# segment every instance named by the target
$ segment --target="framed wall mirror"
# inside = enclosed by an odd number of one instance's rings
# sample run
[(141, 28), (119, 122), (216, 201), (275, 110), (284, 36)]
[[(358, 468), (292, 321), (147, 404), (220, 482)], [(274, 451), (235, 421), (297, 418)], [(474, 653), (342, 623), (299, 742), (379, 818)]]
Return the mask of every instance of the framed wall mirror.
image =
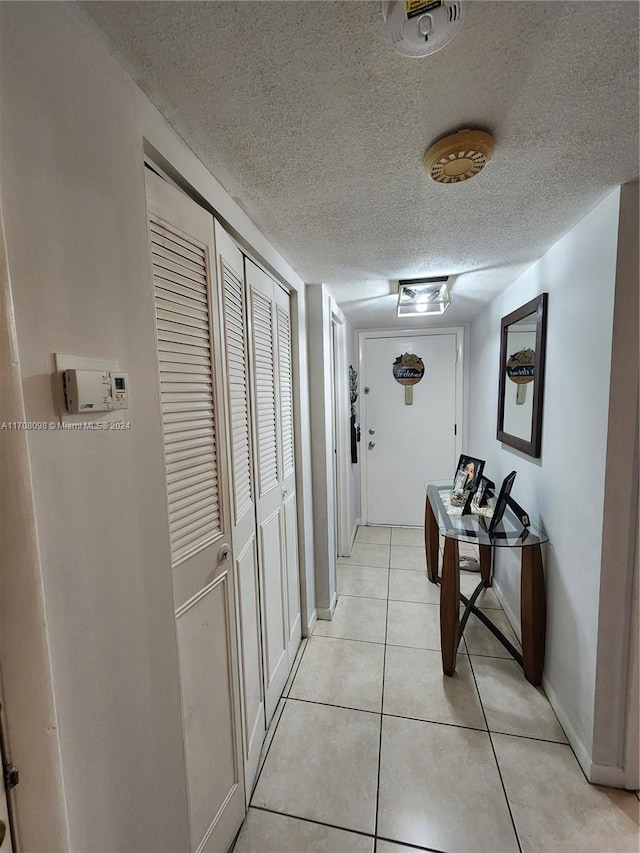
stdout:
[(543, 293), (501, 320), (501, 332), (497, 439), (535, 458), (541, 455), (542, 422), (545, 363), (547, 293)]

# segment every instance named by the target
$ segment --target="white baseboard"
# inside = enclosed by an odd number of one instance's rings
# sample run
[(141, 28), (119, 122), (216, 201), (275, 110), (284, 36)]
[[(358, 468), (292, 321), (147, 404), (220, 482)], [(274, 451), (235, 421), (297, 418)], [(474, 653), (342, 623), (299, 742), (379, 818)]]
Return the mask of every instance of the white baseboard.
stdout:
[(624, 768), (618, 766), (600, 765), (592, 762), (590, 773), (588, 777), (590, 782), (594, 784), (617, 788), (625, 788), (625, 773)]
[(337, 592), (335, 592), (330, 606), (329, 608), (317, 608), (317, 619), (322, 620), (332, 620), (335, 609), (337, 604), (338, 596)]
[[(580, 765), (589, 782), (602, 785), (619, 788), (625, 788), (625, 777), (623, 768), (596, 764), (592, 761), (590, 753), (576, 733), (554, 690), (547, 677), (543, 674), (542, 686), (553, 709), (566, 735)], [(492, 587), (496, 596), (517, 636), (521, 639), (521, 632), (520, 619), (510, 606), (498, 584), (494, 580)]]
[(542, 686), (547, 697), (566, 735), (580, 765), (586, 777), (590, 781), (591, 768), (592, 762), (590, 752), (578, 736), (568, 716), (560, 702), (554, 689), (547, 677), (543, 673)]
[(311, 615), (308, 625), (306, 626), (306, 630), (304, 634), (305, 637), (310, 637), (312, 634), (318, 618), (317, 611), (315, 608)]
[(552, 686), (547, 677), (543, 675), (542, 686), (553, 709), (566, 735), (580, 765), (588, 781), (593, 784), (617, 788), (625, 788), (625, 775), (624, 770), (621, 766), (600, 765), (593, 762), (590, 752), (577, 735)]
[(361, 520), (359, 517), (355, 522), (353, 528), (351, 536), (351, 545), (352, 549), (353, 547), (357, 533), (358, 528), (361, 524)]

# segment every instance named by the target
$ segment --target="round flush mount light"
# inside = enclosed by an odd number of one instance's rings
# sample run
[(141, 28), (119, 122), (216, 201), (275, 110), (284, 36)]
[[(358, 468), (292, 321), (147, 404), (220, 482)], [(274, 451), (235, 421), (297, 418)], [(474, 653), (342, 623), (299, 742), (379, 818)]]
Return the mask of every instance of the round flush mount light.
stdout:
[(425, 154), (424, 161), (427, 174), (435, 181), (439, 183), (455, 183), (467, 180), (473, 177), (483, 170), (493, 153), (494, 143), (493, 137), (487, 132), (475, 129), (464, 129), (440, 139)]

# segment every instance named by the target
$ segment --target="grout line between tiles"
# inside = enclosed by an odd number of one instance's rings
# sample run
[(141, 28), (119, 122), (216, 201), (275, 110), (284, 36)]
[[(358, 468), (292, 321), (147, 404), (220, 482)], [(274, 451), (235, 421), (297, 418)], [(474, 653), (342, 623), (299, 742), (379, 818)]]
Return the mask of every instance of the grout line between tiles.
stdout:
[(390, 574), (389, 572), (387, 591), (385, 625), (385, 635), (384, 639), (385, 643), (383, 663), (381, 703), (380, 726), (377, 779), (375, 809), (375, 830), (374, 853), (377, 853), (378, 818), (379, 808), (380, 785), (381, 763), (382, 737), (382, 732), (384, 709), (384, 694), (386, 663), (387, 635), (388, 631), (389, 594), (390, 584)]
[(361, 830), (357, 830), (315, 819), (305, 817), (287, 812), (279, 811), (261, 806), (253, 805), (249, 808), (281, 816), (292, 818), (306, 822), (362, 836), (373, 839), (375, 836), (371, 833)]
[(305, 637), (301, 642), (299, 651), (296, 655), (296, 659), (294, 659), (294, 664), (287, 680), (288, 687), (287, 689), (285, 684), (286, 694), (284, 688), (281, 698), (288, 698), (299, 669), (310, 639), (312, 635)]
[[(360, 599), (370, 600), (377, 601), (383, 601), (387, 599), (380, 597), (376, 597), (369, 595), (368, 596), (362, 595), (357, 595), (340, 592), (338, 589), (338, 594), (340, 598), (345, 597)], [(326, 620), (317, 620), (320, 621), (328, 621)]]
[(351, 638), (349, 637), (341, 637), (319, 634), (317, 635), (313, 635), (314, 639), (327, 640), (340, 640), (346, 642), (363, 643), (367, 644), (380, 645), (384, 645), (384, 642), (375, 641)]
[(377, 715), (380, 715), (381, 712), (368, 709), (359, 708), (328, 702), (324, 702), (294, 697), (290, 697), (286, 700), (289, 702), (299, 702), (307, 704), (312, 704), (327, 707), (338, 708), (346, 710)]
[(458, 728), (486, 733), (489, 730), (476, 727), (468, 726), (452, 723), (443, 722), (443, 721), (390, 713), (385, 713), (383, 710), (383, 716), (420, 722), (425, 722), (434, 725), (439, 725), (454, 728)]
[(398, 841), (398, 840), (381, 836), (376, 836), (376, 843), (378, 840), (383, 841), (418, 851), (425, 851), (425, 853), (444, 853), (446, 852), (435, 848), (421, 847), (409, 842), (403, 841)]
[(561, 741), (551, 740), (548, 738), (537, 737), (496, 730), (488, 730), (495, 734), (496, 734), (539, 742), (546, 743), (550, 743), (562, 746), (566, 746), (570, 747), (569, 741)]
[[(426, 651), (435, 652), (441, 655), (441, 649), (435, 649), (426, 647), (416, 646), (412, 646), (404, 645), (396, 643), (389, 643), (389, 641), (386, 645), (396, 648), (400, 648), (413, 649), (421, 651)], [(468, 656), (466, 652), (462, 651), (457, 653), (459, 654)]]
[(522, 847), (506, 788), (491, 735), (489, 728), (484, 706), (471, 660), (470, 657), (470, 665), (480, 704), (487, 728), (487, 732), (499, 777), (505, 797), (505, 799), (519, 850), (522, 853)]
[(350, 637), (342, 637), (335, 635), (314, 634), (313, 636), (323, 639), (338, 639), (348, 641), (366, 643), (377, 645), (384, 645), (384, 642), (380, 641), (365, 640), (361, 639), (357, 639)]
[[(247, 805), (251, 808), (251, 801), (255, 792), (267, 761), (268, 756), (272, 746), (288, 700), (288, 695), (294, 682), (298, 671), (307, 648), (309, 637), (302, 639), (291, 671), (296, 670), (290, 682), (286, 697), (284, 688), (278, 703), (283, 700), (283, 707), (276, 721), (270, 741), (264, 757), (261, 762), (252, 787), (250, 796)], [(273, 725), (277, 711), (277, 704), (276, 711), (270, 725)], [(270, 726), (266, 734), (269, 734)]]
[(389, 601), (395, 602), (404, 603), (427, 605), (433, 607), (439, 607), (439, 604), (435, 603), (428, 602), (403, 599), (394, 598), (390, 598)]
[(248, 805), (252, 805), (252, 800), (267, 762), (268, 756), (274, 742), (276, 733), (282, 718), (286, 705), (289, 700), (286, 698), (282, 698), (279, 700), (284, 702), (282, 710), (275, 724), (274, 730), (259, 770), (254, 781), (253, 787), (252, 787)]

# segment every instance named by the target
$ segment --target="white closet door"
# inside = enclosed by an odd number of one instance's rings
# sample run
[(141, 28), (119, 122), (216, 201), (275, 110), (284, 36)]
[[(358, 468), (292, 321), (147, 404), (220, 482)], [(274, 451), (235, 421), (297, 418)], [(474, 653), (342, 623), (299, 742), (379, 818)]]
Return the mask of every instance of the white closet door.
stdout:
[(219, 314), (215, 297), (215, 263), (213, 218), (207, 212), (156, 175), (147, 170), (146, 181), (164, 443), (167, 498), (183, 717), (183, 725), (192, 851), (215, 853), (227, 851), (244, 816), (245, 808), (241, 744), (234, 578), (229, 557), (231, 529), (228, 477), (225, 461), (225, 422), (221, 376), (222, 354)]
[(277, 322), (277, 371), (279, 382), (280, 409), (284, 538), (287, 585), (287, 618), (289, 669), (292, 665), (301, 639), (301, 623), (297, 528), (297, 511), (294, 452), (293, 378), (292, 374), (290, 296), (280, 286), (274, 284), (274, 297)]
[[(286, 343), (285, 329), (289, 329), (288, 310), (284, 312), (287, 296), (276, 283), (251, 261), (244, 259), (249, 296), (252, 365), (253, 417), (256, 469), (256, 508), (262, 603), (263, 658), (267, 725), (272, 717), (283, 688), (299, 642), (299, 629), (294, 628), (296, 620), (300, 622), (297, 565), (296, 510), (294, 482), (290, 344)], [(282, 386), (279, 366), (288, 361), (289, 378), (284, 378)], [(289, 402), (283, 398), (283, 387), (288, 390)], [(282, 292), (281, 305), (276, 298), (276, 291)], [(283, 432), (283, 404), (286, 425)], [(279, 307), (283, 308), (282, 321), (278, 312)], [(290, 565), (295, 577), (289, 575)]]
[(237, 596), (237, 613), (239, 637), (243, 756), (247, 801), (250, 796), (266, 731), (260, 617), (260, 599), (257, 552), (255, 501), (253, 477), (246, 297), (243, 256), (233, 240), (216, 221), (215, 228), (218, 276), (220, 280), (226, 364), (225, 387), (229, 417), (228, 445), (232, 476), (231, 504), (234, 577)]

